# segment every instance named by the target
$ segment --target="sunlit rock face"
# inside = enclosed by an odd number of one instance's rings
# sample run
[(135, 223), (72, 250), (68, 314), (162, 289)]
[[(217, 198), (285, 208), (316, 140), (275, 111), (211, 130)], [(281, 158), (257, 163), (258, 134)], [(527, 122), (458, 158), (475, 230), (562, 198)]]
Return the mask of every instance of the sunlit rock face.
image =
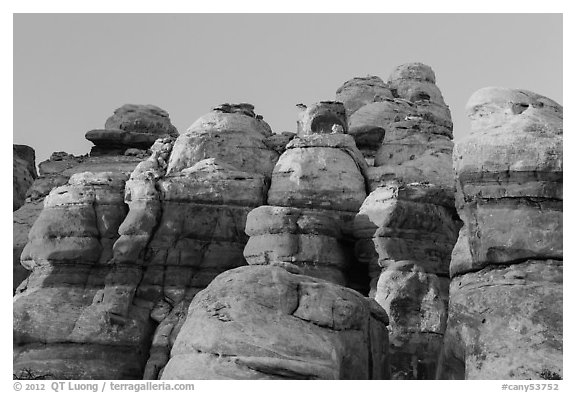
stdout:
[(450, 308), (442, 367), (439, 371), (440, 378), (467, 379), (553, 379), (562, 377), (562, 291), (563, 241), (562, 199), (563, 157), (562, 147), (563, 108), (546, 97), (527, 91), (502, 88), (484, 88), (473, 94), (466, 107), (471, 123), (471, 134), (456, 145), (454, 152), (454, 166), (457, 176), (457, 210), (464, 223), (451, 262)]
[(162, 374), (162, 379), (273, 379), (387, 379), (389, 374), (387, 347), (386, 314), (380, 307), (353, 290), (301, 274), (291, 273), (278, 266), (248, 266), (227, 271), (219, 276), (204, 290), (197, 295), (190, 305), (188, 316), (175, 341), (169, 361)]
[(91, 156), (106, 154), (122, 154), (128, 149), (133, 148), (146, 150), (154, 143), (156, 139), (166, 137), (178, 137), (178, 131), (171, 123), (168, 112), (154, 105), (145, 105), (127, 104), (115, 110), (113, 115), (107, 119), (103, 129), (97, 129), (89, 131), (85, 137), (96, 145), (91, 150)]
[(206, 158), (215, 158), (229, 164), (242, 171), (261, 174), (269, 178), (278, 158), (278, 153), (264, 142), (273, 135), (270, 126), (263, 120), (261, 116), (254, 113), (254, 107), (249, 104), (223, 104), (197, 120), (177, 140), (174, 146), (174, 153), (171, 157), (168, 167), (168, 174), (179, 172)]
[(323, 101), (309, 106), (300, 115), (298, 135), (291, 140), (278, 160), (272, 173), (270, 189), (267, 196), (267, 204), (250, 212), (246, 225), (246, 232), (250, 237), (243, 254), (251, 265), (288, 264), (296, 265), (305, 274), (343, 285), (355, 286), (350, 272), (358, 269), (353, 253), (354, 241), (352, 231), (353, 218), (366, 196), (366, 185), (365, 180), (367, 165), (352, 136), (346, 134), (346, 115), (343, 103)]
[(342, 101), (346, 109), (348, 117), (348, 131), (354, 138), (370, 166), (381, 167), (380, 171), (392, 176), (402, 171), (408, 176), (418, 177), (419, 172), (435, 170), (441, 173), (450, 168), (445, 166), (446, 158), (451, 155), (452, 124), (450, 112), (436, 83), (435, 74), (429, 66), (419, 63), (408, 63), (395, 68), (385, 83), (380, 77), (370, 76), (359, 78), (354, 78), (346, 82), (337, 90), (336, 98)]
[[(223, 105), (203, 118), (209, 117), (215, 122), (195, 123), (193, 135), (187, 134), (175, 141), (173, 137), (157, 138), (145, 154), (128, 150), (122, 157), (137, 162), (127, 173), (109, 172), (84, 172), (73, 174), (68, 183), (52, 191), (39, 218), (29, 234), (29, 240), (22, 255), (22, 263), (33, 271), (29, 279), (21, 285), (14, 300), (15, 324), (15, 373), (49, 374), (55, 378), (106, 378), (123, 379), (156, 378), (167, 361), (171, 346), (170, 334), (185, 318), (189, 303), (196, 293), (222, 272), (245, 264), (243, 249), (248, 237), (244, 232), (246, 217), (251, 209), (265, 202), (272, 168), (278, 156), (277, 151), (261, 142), (272, 133), (259, 115), (254, 115), (250, 105)], [(205, 149), (200, 156), (188, 155), (197, 146), (218, 146), (221, 137), (240, 132), (244, 136), (261, 134), (252, 152), (244, 156), (246, 162), (222, 159), (217, 149)], [(64, 171), (87, 164), (89, 169), (104, 168), (112, 163), (113, 153), (89, 158), (81, 157), (72, 165), (65, 165)], [(260, 153), (271, 161), (268, 172), (253, 163), (261, 158)], [(238, 124), (253, 124), (253, 128), (240, 128)], [(51, 359), (43, 365), (37, 359)], [(71, 219), (75, 225), (66, 225)]]

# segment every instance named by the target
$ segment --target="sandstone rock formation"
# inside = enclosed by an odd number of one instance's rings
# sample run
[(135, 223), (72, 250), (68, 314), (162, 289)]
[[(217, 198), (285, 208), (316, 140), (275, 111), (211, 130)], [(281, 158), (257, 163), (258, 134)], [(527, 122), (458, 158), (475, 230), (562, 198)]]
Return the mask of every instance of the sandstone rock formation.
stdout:
[(324, 101), (307, 106), (300, 106), (302, 110), (297, 121), (297, 133), (299, 136), (315, 134), (327, 134), (334, 133), (334, 126), (343, 128), (341, 132), (346, 133), (347, 129), (346, 114), (346, 110), (342, 102), (336, 101)]
[(278, 153), (266, 145), (265, 141), (273, 135), (269, 125), (262, 120), (262, 116), (255, 114), (251, 104), (223, 104), (200, 118), (190, 126), (186, 132), (178, 138), (174, 146), (174, 153), (170, 159), (168, 172), (169, 174), (181, 171), (206, 158), (216, 158), (225, 163), (229, 164), (242, 171), (261, 174), (269, 178), (278, 157)]
[[(77, 157), (60, 151), (38, 166), (40, 175), (26, 192), (26, 203), (14, 212), (14, 261), (32, 272), (21, 284), (14, 277), (14, 373), (16, 378), (42, 377), (62, 379), (473, 379), (503, 378), (551, 379), (562, 378), (562, 107), (549, 99), (527, 91), (491, 88), (478, 91), (467, 105), (473, 132), (453, 150), (451, 118), (431, 68), (418, 62), (397, 66), (386, 82), (377, 77), (353, 78), (336, 91), (338, 100), (300, 106), (297, 133), (275, 133), (249, 103), (220, 105), (193, 123), (185, 133), (178, 135), (166, 112), (153, 106), (126, 105), (116, 111), (103, 129), (86, 134), (96, 144), (90, 155)], [(32, 177), (29, 150), (20, 149), (16, 173)]]
[(153, 105), (141, 105), (127, 104), (115, 110), (113, 115), (106, 120), (104, 129), (90, 130), (85, 137), (96, 145), (91, 152), (92, 156), (111, 153), (122, 154), (129, 148), (147, 149), (153, 144), (156, 139), (164, 137), (178, 137), (178, 130), (171, 124), (169, 114), (160, 108)]
[(20, 265), (20, 257), (22, 250), (28, 241), (28, 235), (32, 226), (42, 210), (45, 197), (56, 187), (65, 185), (70, 177), (76, 173), (89, 172), (110, 172), (129, 174), (141, 160), (141, 157), (118, 155), (111, 155), (91, 157), (87, 156), (76, 156), (62, 152), (54, 152), (49, 159), (39, 164), (39, 176), (34, 181), (28, 190), (26, 196), (26, 203), (13, 213), (13, 288), (15, 292), (17, 287), (27, 276), (29, 272)]
[(401, 171), (404, 177), (425, 178), (436, 172), (439, 181), (443, 172), (452, 170), (446, 163), (451, 153), (452, 125), (450, 113), (435, 82), (435, 75), (430, 67), (420, 63), (409, 63), (396, 67), (385, 84), (379, 77), (353, 78), (337, 90), (337, 98), (343, 101), (348, 113), (348, 132), (355, 138), (357, 146), (364, 154), (369, 164), (381, 168), (376, 172), (381, 176), (386, 175), (392, 179)]
[(27, 190), (28, 190), (37, 176), (35, 160), (35, 152), (31, 147), (24, 145), (14, 145), (13, 146), (13, 212), (24, 204)]
[(22, 264), (33, 272), (20, 287), (14, 298), (13, 308), (14, 320), (14, 373), (18, 375), (26, 370), (32, 370), (35, 375), (48, 375), (58, 379), (81, 378), (108, 378), (137, 377), (137, 359), (146, 354), (145, 342), (129, 342), (133, 333), (129, 328), (119, 333), (106, 314), (96, 312), (104, 295), (102, 289), (110, 266), (108, 261), (112, 253), (112, 246), (118, 235), (117, 230), (127, 210), (123, 200), (125, 175), (108, 172), (93, 173), (83, 172), (72, 176), (67, 185), (52, 190), (44, 202), (45, 207), (30, 231), (29, 242), (22, 253)]
[[(38, 166), (40, 175), (28, 189), (26, 196), (26, 203), (14, 213), (13, 226), (13, 252), (14, 274), (13, 291), (24, 279), (29, 273), (20, 265), (20, 256), (23, 248), (28, 240), (28, 233), (42, 209), (44, 199), (54, 187), (65, 185), (70, 177), (76, 173), (89, 172), (110, 172), (128, 175), (133, 171), (137, 164), (150, 154), (147, 149), (160, 135), (178, 135), (177, 130), (170, 123), (168, 113), (161, 109), (151, 105), (146, 106), (127, 104), (116, 110), (113, 116), (106, 121), (105, 130), (93, 130), (86, 133), (86, 138), (95, 143), (90, 155), (76, 156), (63, 152), (54, 152), (48, 160), (41, 162)], [(103, 133), (113, 136), (107, 139), (98, 137)], [(132, 143), (136, 139), (148, 142), (142, 143)], [(144, 147), (138, 150), (132, 146)], [(32, 156), (28, 153), (27, 157)]]
[[(453, 175), (451, 165), (452, 141), (450, 114), (436, 85), (434, 74), (428, 66), (417, 63), (399, 66), (390, 76), (388, 84), (379, 83), (373, 88), (381, 91), (386, 87), (394, 98), (382, 97), (357, 108), (349, 118), (350, 133), (361, 143), (369, 136), (380, 135), (362, 150), (368, 161), (374, 155), (373, 165), (367, 168), (368, 195), (355, 218), (356, 256), (359, 262), (367, 265), (371, 281), (370, 296), (383, 306), (390, 318), (390, 346), (392, 379), (433, 379), (435, 374), (447, 317), (450, 254), (458, 236), (459, 221), (455, 214)], [(342, 87), (339, 94), (357, 84), (359, 80), (352, 80)]]
[(457, 175), (457, 207), (464, 224), (452, 257), (451, 265), (450, 306), (442, 367), (438, 377), (454, 379), (538, 379), (561, 378), (563, 374), (562, 361), (562, 199), (563, 155), (562, 150), (563, 108), (550, 99), (528, 91), (499, 88), (486, 88), (478, 91), (468, 100), (467, 111), (473, 125), (470, 136), (458, 143), (454, 151), (454, 165)]
[[(250, 105), (222, 105), (201, 119), (189, 132), (176, 141), (169, 137), (157, 139), (148, 158), (142, 161), (141, 154), (116, 156), (140, 163), (120, 180), (118, 172), (76, 173), (70, 179), (68, 185), (53, 190), (50, 198), (67, 198), (57, 213), (48, 203), (30, 233), (21, 262), (34, 271), (15, 298), (15, 372), (31, 369), (39, 373), (50, 369), (53, 376), (60, 378), (155, 378), (168, 359), (171, 342), (162, 339), (185, 317), (185, 311), (193, 296), (222, 271), (246, 264), (242, 254), (247, 237), (244, 233), (246, 217), (251, 208), (264, 203), (272, 168), (278, 153), (261, 142), (269, 133), (257, 134), (270, 128), (259, 116), (254, 116)], [(236, 140), (251, 136), (253, 144), (246, 140), (243, 160), (222, 159), (218, 149), (201, 150), (208, 146), (233, 147)], [(85, 360), (79, 360), (72, 368), (65, 360), (69, 353), (80, 348)], [(53, 309), (65, 313), (67, 306), (75, 310), (57, 323), (48, 318)], [(34, 330), (45, 324), (55, 331), (48, 339)], [(255, 164), (263, 157), (272, 160), (268, 174)], [(51, 365), (39, 366), (34, 363), (37, 356), (51, 357)], [(42, 304), (49, 302), (44, 313), (40, 307), (27, 314), (28, 304)], [(45, 266), (55, 266), (67, 274), (48, 274)], [(115, 205), (100, 212), (99, 204), (114, 200)], [(94, 157), (106, 168), (110, 155)], [(71, 288), (75, 299), (64, 297), (63, 288)], [(120, 351), (129, 351), (131, 355), (120, 360)], [(42, 354), (32, 351), (40, 344), (44, 344)], [(67, 229), (68, 219), (75, 219), (76, 224)], [(189, 154), (200, 145), (200, 155)], [(226, 140), (227, 136), (235, 134), (239, 138)], [(108, 189), (102, 183), (111, 178)], [(59, 297), (59, 305), (51, 305)], [(84, 159), (74, 169), (86, 163)]]
[(249, 266), (234, 269), (220, 275), (192, 301), (186, 322), (182, 327), (172, 350), (171, 357), (162, 375), (163, 379), (388, 379), (386, 315), (380, 307), (352, 290), (301, 274), (292, 274), (277, 266)]
[(354, 269), (352, 226), (353, 217), (366, 196), (365, 176), (367, 164), (355, 145), (353, 138), (345, 133), (346, 118), (343, 105), (335, 102), (320, 102), (309, 107), (301, 114), (299, 135), (290, 141), (273, 170), (270, 189), (267, 198), (269, 205), (260, 207), (250, 212), (246, 226), (246, 232), (250, 237), (243, 254), (249, 264), (260, 265), (264, 264), (289, 263), (298, 266), (304, 274), (328, 280), (342, 285), (351, 284), (347, 278), (349, 271)]

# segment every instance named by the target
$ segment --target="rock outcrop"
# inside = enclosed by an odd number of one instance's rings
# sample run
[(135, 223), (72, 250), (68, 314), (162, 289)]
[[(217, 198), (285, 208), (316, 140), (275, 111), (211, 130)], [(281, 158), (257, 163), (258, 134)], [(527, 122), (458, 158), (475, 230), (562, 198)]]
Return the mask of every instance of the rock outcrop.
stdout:
[(549, 99), (527, 91), (496, 88), (483, 89), (472, 96), (467, 109), (473, 125), (471, 135), (453, 147), (451, 118), (431, 68), (418, 62), (396, 67), (386, 82), (374, 76), (349, 80), (336, 93), (337, 100), (300, 107), (296, 133), (275, 133), (249, 103), (220, 105), (194, 122), (184, 134), (178, 134), (165, 111), (153, 106), (124, 105), (106, 122), (105, 129), (89, 131), (86, 136), (96, 144), (88, 156), (75, 156), (57, 151), (35, 171), (33, 150), (14, 146), (14, 196), (27, 201), (14, 214), (14, 378), (95, 379), (558, 379), (563, 377), (562, 358), (562, 199), (562, 107)]
[(347, 284), (348, 273), (354, 268), (352, 226), (353, 218), (366, 196), (365, 176), (367, 165), (352, 137), (344, 133), (346, 121), (344, 108), (340, 102), (321, 102), (308, 107), (300, 117), (299, 135), (290, 141), (274, 168), (267, 200), (269, 205), (254, 209), (248, 216), (246, 231), (250, 238), (244, 252), (247, 262), (255, 265), (281, 263), (290, 263), (299, 267), (303, 273), (343, 285)]
[(451, 154), (452, 142), (452, 123), (449, 109), (444, 102), (440, 91), (435, 84), (435, 75), (430, 67), (419, 63), (409, 63), (398, 67), (392, 72), (387, 83), (376, 77), (355, 78), (345, 83), (337, 92), (337, 97), (343, 101), (348, 113), (348, 131), (354, 138), (358, 147), (363, 153), (369, 164), (381, 168), (376, 172), (381, 176), (394, 177), (401, 172), (405, 178), (430, 177), (435, 172), (439, 181), (443, 172), (451, 172), (451, 167), (446, 165)]
[[(54, 152), (49, 159), (38, 164), (40, 177), (34, 176), (35, 180), (26, 193), (26, 203), (14, 213), (13, 230), (14, 291), (29, 273), (20, 264), (20, 256), (23, 248), (28, 240), (28, 233), (42, 209), (44, 198), (56, 187), (65, 185), (73, 174), (85, 172), (111, 172), (129, 175), (140, 162), (150, 155), (149, 149), (155, 140), (163, 135), (178, 135), (177, 131), (171, 124), (167, 112), (152, 105), (137, 105), (127, 104), (116, 110), (113, 115), (106, 121), (105, 130), (93, 130), (86, 133), (86, 138), (95, 144), (90, 155), (76, 156), (63, 152)], [(25, 155), (29, 158), (34, 156), (28, 151)], [(142, 143), (132, 143), (136, 140), (146, 141)], [(19, 148), (19, 152), (26, 151)]]
[(13, 144), (13, 211), (14, 211), (21, 207), (25, 202), (26, 193), (37, 176), (35, 160), (35, 152), (31, 147), (24, 145), (19, 145)]
[[(300, 136), (315, 134), (329, 134), (337, 132), (346, 133), (347, 131), (346, 110), (343, 103), (338, 101), (324, 101), (308, 106), (298, 104), (301, 111), (297, 123), (297, 134)], [(335, 131), (339, 129), (340, 127), (340, 131)]]
[(168, 113), (164, 110), (153, 105), (141, 105), (127, 104), (115, 110), (113, 115), (106, 120), (104, 129), (97, 129), (89, 131), (85, 137), (96, 145), (91, 150), (91, 156), (110, 153), (123, 154), (128, 148), (149, 149), (156, 139), (166, 137), (178, 137), (178, 130), (172, 125)]
[(109, 172), (129, 174), (142, 159), (141, 157), (120, 155), (92, 156), (76, 156), (63, 152), (54, 152), (49, 159), (38, 164), (39, 174), (27, 191), (25, 204), (13, 213), (13, 290), (15, 291), (19, 284), (27, 277), (29, 272), (21, 266), (20, 261), (21, 252), (28, 241), (28, 234), (43, 208), (45, 198), (52, 189), (66, 184), (71, 176), (77, 173), (90, 172)]
[(187, 318), (174, 344), (170, 360), (163, 372), (161, 379), (387, 379), (389, 373), (387, 348), (386, 315), (380, 307), (353, 290), (304, 275), (290, 273), (279, 266), (249, 266), (234, 269), (220, 275), (191, 302)]
[[(380, 92), (386, 87), (394, 98), (380, 96), (375, 102), (367, 102), (355, 110), (349, 120), (350, 133), (359, 141), (365, 141), (366, 135), (382, 134), (378, 141), (362, 150), (368, 161), (374, 153), (374, 165), (367, 168), (368, 195), (355, 218), (356, 256), (359, 262), (367, 265), (371, 281), (370, 294), (389, 314), (391, 369), (393, 379), (434, 379), (447, 317), (450, 255), (457, 239), (460, 224), (455, 212), (453, 174), (451, 166), (452, 141), (450, 114), (436, 85), (434, 74), (428, 66), (416, 63), (399, 66), (391, 75), (387, 84), (379, 83), (372, 88)], [(351, 80), (339, 90), (351, 89), (359, 80)], [(434, 117), (440, 112), (443, 117)], [(363, 93), (366, 98), (371, 94)]]
[(528, 91), (499, 88), (486, 88), (478, 91), (468, 100), (467, 111), (473, 125), (469, 137), (459, 142), (454, 151), (454, 165), (457, 175), (457, 207), (464, 224), (452, 256), (449, 319), (439, 377), (453, 379), (562, 379), (562, 258), (562, 209), (563, 154), (562, 150), (563, 108), (550, 99)]
[[(50, 369), (52, 376), (58, 378), (155, 378), (166, 363), (171, 346), (168, 333), (184, 320), (190, 299), (223, 271), (244, 265), (243, 251), (247, 238), (244, 229), (248, 211), (265, 202), (272, 168), (279, 154), (262, 142), (269, 136), (269, 127), (247, 104), (222, 106), (200, 119), (188, 132), (175, 141), (170, 137), (159, 138), (150, 148), (150, 156), (142, 161), (140, 153), (118, 156), (112, 155), (82, 158), (73, 170), (89, 162), (93, 169), (98, 158), (102, 168), (108, 166), (110, 156), (139, 161), (136, 168), (121, 176), (118, 172), (86, 172), (73, 174), (67, 184), (52, 191), (43, 211), (30, 232), (28, 242), (22, 256), (22, 263), (33, 272), (14, 299), (15, 319), (15, 374), (27, 369), (42, 374)], [(217, 147), (235, 149), (235, 143), (244, 138), (245, 146), (242, 160), (223, 154)], [(65, 358), (76, 350), (85, 358), (69, 365)], [(268, 173), (256, 164), (263, 157), (271, 161)], [(49, 365), (43, 366), (34, 363), (39, 356), (52, 359)], [(58, 312), (66, 316), (59, 320), (51, 314)], [(69, 287), (72, 299), (62, 292)], [(127, 358), (119, 356), (122, 351), (131, 353)], [(59, 199), (57, 211), (51, 201)], [(48, 336), (38, 330), (45, 325)], [(71, 220), (76, 224), (66, 227), (65, 223)]]
[[(33, 273), (20, 285), (14, 299), (13, 307), (14, 321), (14, 372), (17, 376), (28, 370), (37, 375), (48, 375), (52, 378), (60, 379), (81, 378), (138, 378), (138, 358), (146, 355), (146, 343), (131, 341), (133, 325), (119, 332), (105, 312), (99, 312), (104, 294), (102, 289), (111, 266), (109, 262), (114, 241), (118, 236), (118, 228), (126, 213), (123, 195), (126, 175), (108, 172), (93, 173), (84, 172), (72, 175), (67, 185), (56, 188), (46, 197), (43, 210), (30, 231), (29, 241), (21, 255), (22, 264)], [(138, 313), (140, 318), (148, 318), (144, 314)]]

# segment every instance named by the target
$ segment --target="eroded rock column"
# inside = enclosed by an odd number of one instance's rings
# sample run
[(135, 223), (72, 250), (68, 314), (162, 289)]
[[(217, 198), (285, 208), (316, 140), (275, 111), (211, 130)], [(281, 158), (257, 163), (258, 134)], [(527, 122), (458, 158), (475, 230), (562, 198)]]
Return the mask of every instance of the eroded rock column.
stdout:
[[(372, 166), (367, 168), (368, 195), (355, 219), (356, 255), (359, 262), (367, 264), (371, 281), (370, 294), (386, 311), (390, 318), (390, 338), (391, 370), (393, 379), (434, 379), (447, 318), (450, 255), (456, 241), (460, 224), (454, 209), (454, 183), (451, 165), (452, 141), (452, 126), (449, 112), (435, 83), (434, 73), (429, 67), (419, 63), (397, 66), (386, 84), (373, 78), (357, 78), (343, 85), (338, 94), (352, 90), (352, 86), (362, 86), (355, 95), (350, 94), (351, 108), (355, 109), (349, 120), (350, 131), (359, 141), (372, 141), (363, 150)], [(374, 98), (369, 100), (368, 87), (374, 92)], [(373, 86), (367, 86), (367, 80), (373, 80)]]
[(291, 263), (299, 266), (304, 274), (328, 280), (343, 285), (348, 283), (347, 277), (354, 264), (352, 229), (352, 221), (366, 195), (364, 176), (367, 166), (352, 137), (344, 133), (346, 120), (343, 104), (333, 102), (321, 102), (306, 109), (301, 117), (302, 125), (298, 136), (290, 141), (277, 163), (272, 174), (272, 181), (268, 195), (268, 206), (262, 206), (250, 212), (245, 230), (250, 238), (243, 253), (249, 264)]
[(563, 155), (562, 150), (563, 108), (550, 99), (528, 91), (499, 88), (484, 88), (472, 95), (466, 107), (472, 126), (470, 136), (458, 143), (454, 151), (454, 165), (457, 175), (457, 198), (458, 212), (464, 223), (451, 260), (450, 308), (440, 377), (451, 379), (558, 379), (562, 377), (562, 287), (563, 243), (562, 197)]
[(174, 344), (170, 359), (163, 372), (161, 379), (388, 379), (386, 346), (387, 336), (386, 328), (387, 316), (381, 308), (355, 291), (307, 275), (291, 273), (278, 266), (247, 266), (228, 271), (220, 275), (203, 291), (198, 294), (191, 303), (187, 318)]
[(272, 135), (271, 129), (261, 116), (254, 113), (254, 107), (249, 104), (225, 104), (215, 108), (192, 124), (188, 130), (175, 141), (167, 166), (167, 174), (156, 181), (155, 188), (161, 204), (161, 211), (157, 226), (150, 232), (150, 240), (147, 246), (142, 279), (137, 288), (136, 297), (152, 305), (151, 318), (158, 322), (144, 376), (148, 379), (157, 379), (168, 360), (173, 343), (186, 317), (190, 301), (220, 273), (247, 264), (242, 254), (248, 238), (244, 231), (248, 214), (252, 209), (265, 203), (273, 167), (279, 154), (265, 143)]

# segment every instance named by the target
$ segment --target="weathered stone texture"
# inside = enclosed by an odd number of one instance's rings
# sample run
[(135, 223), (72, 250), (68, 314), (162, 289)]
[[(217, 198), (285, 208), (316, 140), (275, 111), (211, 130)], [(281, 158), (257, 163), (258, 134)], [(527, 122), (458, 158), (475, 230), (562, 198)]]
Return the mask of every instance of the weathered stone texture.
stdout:
[(220, 275), (192, 300), (186, 321), (181, 328), (171, 353), (169, 361), (162, 374), (162, 379), (384, 379), (388, 376), (386, 316), (382, 309), (355, 291), (304, 275), (290, 273), (278, 266), (250, 266), (234, 269)]
[(451, 160), (453, 146), (450, 112), (435, 84), (435, 75), (429, 67), (419, 63), (401, 65), (394, 70), (385, 86), (391, 93), (391, 97), (379, 97), (356, 108), (349, 120), (349, 128), (370, 166), (366, 170), (368, 196), (364, 201), (354, 222), (354, 234), (357, 239), (355, 251), (358, 261), (368, 266), (370, 280), (370, 294), (387, 312), (390, 318), (390, 336), (391, 370), (393, 379), (434, 379), (446, 324), (448, 301), (448, 276), (451, 252), (456, 241), (460, 223), (454, 209), (454, 179)]
[(162, 109), (153, 105), (141, 105), (127, 104), (115, 110), (113, 115), (106, 120), (104, 129), (90, 130), (85, 137), (96, 145), (91, 152), (92, 156), (104, 154), (123, 154), (128, 148), (148, 149), (158, 138), (171, 137), (178, 137), (178, 130), (172, 125), (168, 113)]
[(19, 208), (24, 204), (27, 190), (28, 190), (37, 176), (35, 162), (35, 153), (33, 149), (25, 145), (13, 145), (13, 212)]
[(457, 207), (464, 224), (452, 256), (450, 272), (453, 277), (450, 288), (450, 304), (448, 326), (439, 377), (454, 379), (544, 379), (562, 378), (562, 264), (563, 256), (562, 181), (563, 173), (562, 132), (562, 107), (549, 99), (528, 91), (499, 88), (486, 88), (478, 91), (468, 100), (467, 111), (473, 125), (470, 135), (455, 146), (454, 165), (457, 176)]

